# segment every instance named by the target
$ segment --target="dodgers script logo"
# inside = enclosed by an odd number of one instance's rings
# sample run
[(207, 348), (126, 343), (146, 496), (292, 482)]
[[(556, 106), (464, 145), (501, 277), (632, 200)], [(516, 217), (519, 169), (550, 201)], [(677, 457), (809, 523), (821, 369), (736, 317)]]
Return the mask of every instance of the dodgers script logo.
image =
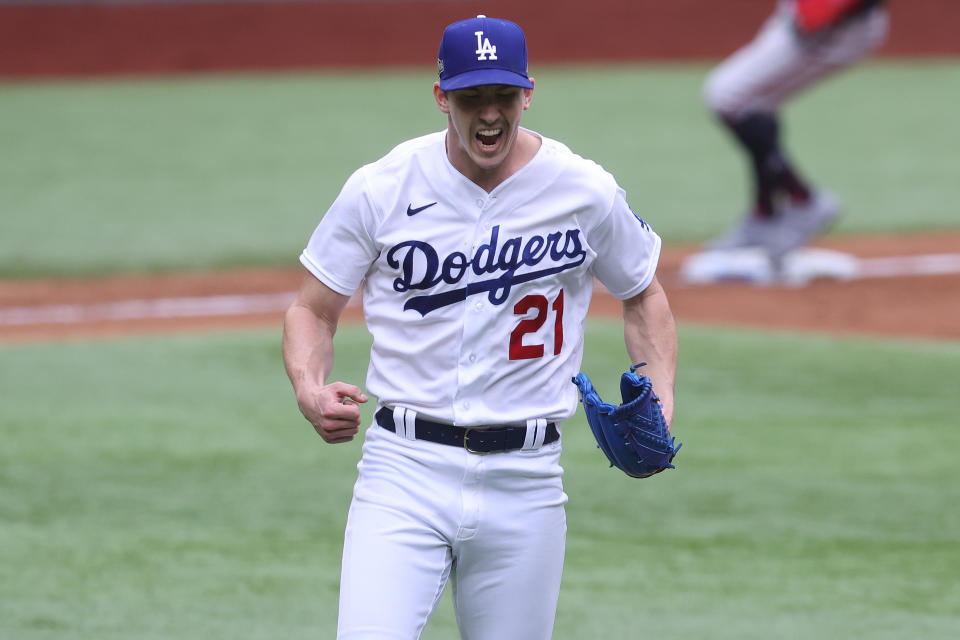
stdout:
[[(425, 316), (433, 310), (464, 301), (469, 296), (487, 292), (489, 302), (495, 305), (502, 305), (509, 295), (513, 285), (547, 277), (578, 266), (585, 261), (587, 254), (582, 245), (579, 228), (554, 232), (545, 236), (535, 235), (525, 239), (521, 236), (509, 238), (501, 242), (499, 225), (493, 227), (489, 241), (481, 245), (472, 257), (455, 251), (442, 258), (430, 243), (414, 240), (404, 241), (392, 247), (386, 255), (387, 266), (399, 270), (400, 274), (393, 282), (394, 290), (401, 293), (413, 290), (429, 290), (442, 283), (453, 285), (459, 283), (470, 269), (476, 276), (491, 275), (489, 279), (473, 282), (464, 287), (431, 294), (414, 296), (405, 303), (404, 310), (412, 309)], [(536, 267), (543, 262), (551, 264), (543, 268), (517, 273), (521, 267)]]
[(491, 60), (497, 60), (496, 52), (497, 50), (496, 46), (491, 44), (489, 38), (483, 38), (483, 31), (476, 31), (475, 34), (477, 38), (477, 48), (476, 52), (478, 61)]

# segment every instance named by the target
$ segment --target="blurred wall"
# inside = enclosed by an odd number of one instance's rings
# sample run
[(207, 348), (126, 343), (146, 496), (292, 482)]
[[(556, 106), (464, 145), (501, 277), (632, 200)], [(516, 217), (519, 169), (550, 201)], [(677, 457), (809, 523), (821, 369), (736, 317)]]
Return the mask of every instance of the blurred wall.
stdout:
[[(321, 0), (209, 2), (194, 0), (176, 2), (104, 0), (99, 2), (60, 0), (34, 1), (0, 0), (0, 76), (13, 77), (218, 70), (249, 70), (433, 64), (441, 30), (449, 22), (481, 13), (516, 20), (527, 32), (533, 69), (537, 63), (697, 59), (721, 58), (749, 39), (774, 6), (774, 0), (490, 0), (481, 3), (470, 0)], [(960, 56), (960, 41), (954, 25), (960, 24), (960, 0), (891, 0), (892, 35), (880, 54), (886, 56)]]

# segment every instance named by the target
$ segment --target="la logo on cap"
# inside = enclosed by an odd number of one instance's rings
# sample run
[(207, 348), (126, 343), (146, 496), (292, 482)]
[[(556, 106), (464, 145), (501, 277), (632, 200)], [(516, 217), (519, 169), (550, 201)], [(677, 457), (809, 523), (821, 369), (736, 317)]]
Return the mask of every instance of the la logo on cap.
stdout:
[(508, 20), (492, 18), (482, 15), (450, 24), (444, 30), (437, 56), (438, 65), (439, 89), (448, 91), (485, 85), (505, 85), (532, 89), (533, 85), (527, 73), (527, 51), (525, 38), (522, 29), (516, 24)]
[[(476, 52), (478, 61), (491, 60), (497, 60), (496, 51), (496, 46), (492, 45), (491, 44), (488, 38), (483, 38), (483, 31), (476, 31), (475, 34), (477, 38), (477, 48)], [(477, 18), (486, 18), (486, 15), (478, 15)]]

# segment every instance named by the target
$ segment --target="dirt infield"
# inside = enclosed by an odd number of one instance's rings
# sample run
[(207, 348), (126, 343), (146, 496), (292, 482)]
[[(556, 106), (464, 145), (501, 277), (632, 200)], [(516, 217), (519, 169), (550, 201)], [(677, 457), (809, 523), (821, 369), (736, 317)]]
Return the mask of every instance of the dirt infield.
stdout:
[[(112, 277), (92, 280), (0, 281), (0, 342), (70, 339), (156, 332), (213, 331), (242, 327), (274, 327), (279, 331), (283, 312), (304, 273), (299, 268)], [(804, 331), (953, 340), (960, 340), (960, 273), (922, 274), (892, 273), (846, 281), (820, 280), (803, 287), (762, 287), (741, 283), (695, 286), (684, 285), (677, 274), (682, 261), (695, 247), (667, 247), (661, 257), (660, 274), (679, 322), (730, 326), (748, 326)], [(960, 233), (938, 233), (902, 236), (876, 235), (827, 239), (816, 246), (848, 252), (863, 259), (948, 254), (960, 261)], [(619, 303), (607, 294), (597, 293), (590, 313), (619, 315)], [(359, 304), (348, 307), (345, 321), (361, 321)]]

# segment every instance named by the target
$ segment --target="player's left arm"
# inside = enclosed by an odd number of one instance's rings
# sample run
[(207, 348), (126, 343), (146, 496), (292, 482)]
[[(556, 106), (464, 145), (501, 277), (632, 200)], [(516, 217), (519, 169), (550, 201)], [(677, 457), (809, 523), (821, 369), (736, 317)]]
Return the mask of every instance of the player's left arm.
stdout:
[(663, 413), (668, 425), (673, 424), (675, 384), (678, 357), (678, 339), (675, 321), (665, 291), (655, 276), (650, 285), (639, 294), (623, 301), (624, 334), (627, 351), (633, 363), (647, 362), (641, 372), (652, 380), (655, 392), (661, 400)]

